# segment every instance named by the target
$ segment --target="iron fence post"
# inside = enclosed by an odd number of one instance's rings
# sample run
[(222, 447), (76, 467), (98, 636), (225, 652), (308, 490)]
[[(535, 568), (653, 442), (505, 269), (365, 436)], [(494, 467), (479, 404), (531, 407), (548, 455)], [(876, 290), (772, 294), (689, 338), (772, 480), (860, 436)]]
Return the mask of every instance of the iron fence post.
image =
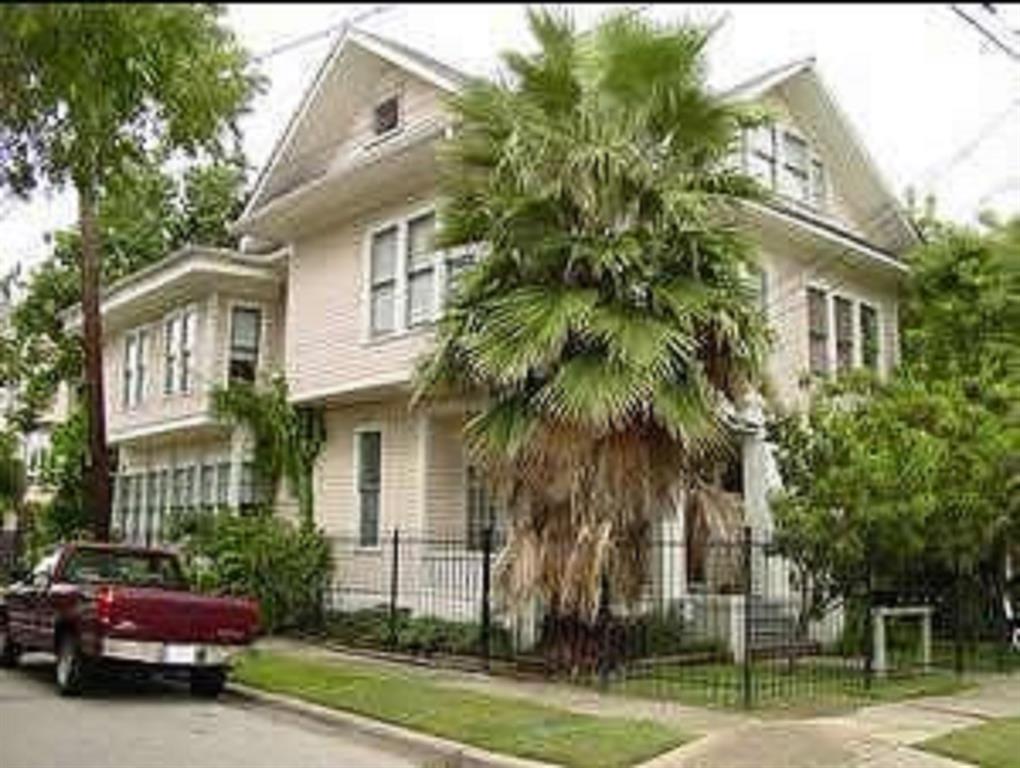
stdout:
[(962, 676), (964, 666), (962, 624), (962, 581), (961, 570), (958, 557), (954, 558), (953, 617), (954, 651), (954, 667), (955, 673), (958, 677)]
[(481, 649), (484, 668), (487, 672), (490, 668), (491, 650), (491, 559), (493, 539), (493, 530), (491, 524), (483, 530), (482, 591), (481, 618)]
[(753, 552), (752, 528), (745, 524), (743, 531), (742, 549), (743, 553), (743, 625), (742, 694), (744, 709), (750, 709), (752, 705), (752, 651), (751, 647), (752, 639), (752, 613), (751, 606), (753, 590), (752, 578), (753, 574), (752, 560)]
[(873, 682), (874, 672), (874, 656), (873, 597), (873, 570), (870, 552), (867, 557), (867, 569), (865, 583), (864, 606), (865, 613), (864, 634), (863, 640), (865, 649), (865, 689), (870, 691)]
[(390, 589), (389, 620), (389, 640), (391, 648), (397, 648), (397, 608), (399, 588), (399, 558), (400, 554), (399, 537), (399, 527), (394, 527), (392, 534), (391, 570)]

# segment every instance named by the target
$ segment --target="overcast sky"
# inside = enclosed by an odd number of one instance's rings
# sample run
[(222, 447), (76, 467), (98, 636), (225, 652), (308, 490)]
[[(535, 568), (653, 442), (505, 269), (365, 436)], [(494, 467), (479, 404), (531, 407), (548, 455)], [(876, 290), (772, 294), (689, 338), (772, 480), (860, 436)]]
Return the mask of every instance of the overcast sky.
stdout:
[[(935, 192), (941, 213), (970, 222), (980, 208), (1020, 212), (1020, 63), (984, 39), (946, 5), (766, 5), (648, 4), (642, 12), (654, 19), (687, 18), (707, 22), (728, 14), (710, 49), (711, 81), (723, 86), (780, 63), (810, 55), (817, 57), (819, 69), (893, 188), (900, 195), (909, 183)], [(396, 5), (228, 5), (228, 21), (252, 52), (263, 53), (373, 8), (384, 9), (361, 22), (361, 26), (423, 50), (445, 62), (476, 74), (494, 73), (500, 50), (530, 46), (523, 5)], [(267, 58), (262, 65), (272, 84), (242, 123), (250, 162), (260, 168), (330, 45), (332, 37), (324, 37)], [(0, 268), (7, 269), (17, 260), (33, 263), (47, 253), (43, 233), (75, 220), (74, 196), (56, 192), (38, 194), (30, 204), (15, 203), (0, 192)], [(568, 6), (583, 29), (612, 5)], [(1005, 26), (1020, 30), (1020, 8), (997, 4)]]

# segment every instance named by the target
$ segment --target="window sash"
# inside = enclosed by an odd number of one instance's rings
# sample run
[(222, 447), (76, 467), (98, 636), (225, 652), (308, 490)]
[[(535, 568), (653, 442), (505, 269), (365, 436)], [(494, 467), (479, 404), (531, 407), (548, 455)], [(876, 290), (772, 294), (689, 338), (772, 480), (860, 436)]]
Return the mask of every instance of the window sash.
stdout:
[(826, 375), (829, 371), (828, 354), (829, 321), (827, 295), (824, 291), (814, 288), (809, 288), (807, 292), (808, 304), (809, 346), (809, 369), (812, 374)]
[(230, 378), (248, 381), (254, 381), (258, 365), (259, 349), (261, 338), (261, 326), (262, 314), (260, 309), (249, 307), (234, 307), (232, 311), (230, 352), (228, 365)]
[(871, 305), (861, 302), (860, 309), (861, 358), (862, 366), (878, 371), (879, 362), (879, 321), (877, 309)]
[(357, 436), (358, 460), (359, 533), (359, 542), (361, 546), (377, 546), (379, 542), (380, 501), (382, 477), (381, 458), (381, 433), (377, 431), (359, 432)]
[(400, 127), (401, 117), (401, 107), (399, 95), (394, 94), (378, 102), (373, 109), (373, 131), (376, 136), (385, 136), (395, 131)]
[(854, 348), (853, 306), (850, 300), (839, 296), (834, 297), (836, 357), (837, 370), (841, 372), (852, 369), (854, 362)]

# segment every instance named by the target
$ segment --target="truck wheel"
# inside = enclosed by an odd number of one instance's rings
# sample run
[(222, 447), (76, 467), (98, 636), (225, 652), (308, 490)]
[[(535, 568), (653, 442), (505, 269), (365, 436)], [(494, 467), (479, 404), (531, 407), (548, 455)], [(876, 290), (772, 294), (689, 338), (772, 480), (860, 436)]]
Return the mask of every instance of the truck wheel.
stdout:
[(7, 624), (4, 622), (0, 624), (0, 667), (9, 668), (16, 666), (21, 651), (11, 637)]
[(87, 666), (77, 638), (73, 633), (68, 632), (62, 635), (59, 642), (56, 665), (56, 680), (59, 692), (63, 696), (78, 696), (82, 691), (86, 682), (87, 672)]
[(224, 670), (192, 670), (190, 680), (190, 690), (193, 696), (213, 699), (219, 696), (225, 687), (226, 679), (226, 674)]

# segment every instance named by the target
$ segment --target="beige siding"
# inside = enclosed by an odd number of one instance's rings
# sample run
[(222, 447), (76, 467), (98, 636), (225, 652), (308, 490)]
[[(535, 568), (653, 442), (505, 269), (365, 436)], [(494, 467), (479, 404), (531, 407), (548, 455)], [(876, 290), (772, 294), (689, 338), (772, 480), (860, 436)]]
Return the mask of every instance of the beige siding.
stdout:
[(762, 253), (763, 264), (768, 273), (767, 314), (775, 337), (767, 368), (770, 386), (780, 402), (790, 406), (805, 404), (805, 393), (798, 383), (809, 371), (809, 349), (807, 293), (808, 286), (816, 286), (841, 296), (873, 305), (878, 311), (880, 328), (879, 371), (887, 374), (898, 362), (897, 303), (897, 287), (892, 281), (880, 279), (868, 271), (835, 263), (829, 258), (820, 258), (809, 253), (771, 247)]
[(425, 514), (428, 533), (441, 538), (461, 539), (466, 535), (466, 465), (462, 434), (463, 420), (462, 416), (445, 415), (429, 417)]
[[(282, 307), (268, 299), (254, 299), (233, 294), (211, 293), (180, 304), (175, 310), (191, 305), (195, 307), (197, 316), (192, 362), (192, 387), (189, 393), (164, 394), (164, 320), (169, 312), (158, 309), (127, 328), (110, 329), (104, 339), (104, 379), (109, 435), (113, 442), (134, 431), (172, 427), (174, 423), (207, 416), (209, 407), (209, 394), (214, 387), (226, 382), (231, 308), (236, 305), (257, 306), (262, 310), (263, 320), (260, 355), (260, 370), (267, 371), (282, 367)], [(140, 328), (146, 329), (145, 365), (146, 369), (144, 396), (139, 404), (127, 408), (123, 399), (124, 352), (126, 334)]]
[(823, 145), (814, 130), (792, 112), (787, 102), (780, 95), (773, 94), (762, 100), (762, 104), (776, 119), (780, 125), (789, 125), (806, 138), (812, 150), (818, 153), (824, 166), (827, 180), (827, 189), (826, 208), (822, 213), (849, 231), (860, 233), (866, 232), (866, 224), (853, 208), (834, 177), (833, 148)]
[[(372, 228), (390, 220), (421, 210), (435, 194), (427, 188), (411, 195), (407, 189), (400, 197), (403, 202), (384, 205), (367, 215), (295, 243), (289, 267), (286, 339), (287, 372), (293, 396), (299, 399), (375, 385), (408, 381), (416, 358), (427, 348), (431, 333), (419, 329), (376, 340), (367, 339), (366, 241)], [(397, 312), (402, 311), (403, 299), (397, 296)]]

